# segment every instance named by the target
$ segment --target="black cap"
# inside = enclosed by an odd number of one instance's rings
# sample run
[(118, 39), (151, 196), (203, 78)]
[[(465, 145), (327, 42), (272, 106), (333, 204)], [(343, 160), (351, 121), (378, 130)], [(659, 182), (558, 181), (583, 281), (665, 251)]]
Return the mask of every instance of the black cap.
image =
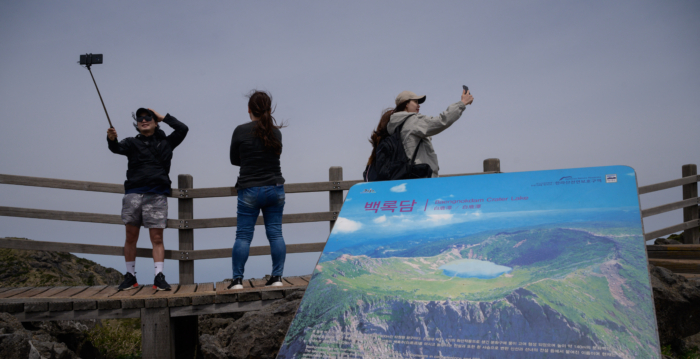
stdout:
[(137, 117), (144, 116), (149, 116), (153, 117), (154, 115), (151, 111), (145, 108), (140, 108), (136, 111), (136, 115)]

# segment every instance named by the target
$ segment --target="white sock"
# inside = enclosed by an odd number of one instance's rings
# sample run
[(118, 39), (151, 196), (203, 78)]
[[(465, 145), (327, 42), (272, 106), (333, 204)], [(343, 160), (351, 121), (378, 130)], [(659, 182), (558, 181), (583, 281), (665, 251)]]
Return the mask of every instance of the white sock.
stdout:
[(157, 275), (163, 271), (164, 263), (165, 262), (154, 262), (155, 266), (155, 275)]
[(133, 274), (131, 275), (135, 275), (135, 263), (137, 262), (133, 261), (129, 262), (127, 260), (126, 265), (127, 272)]

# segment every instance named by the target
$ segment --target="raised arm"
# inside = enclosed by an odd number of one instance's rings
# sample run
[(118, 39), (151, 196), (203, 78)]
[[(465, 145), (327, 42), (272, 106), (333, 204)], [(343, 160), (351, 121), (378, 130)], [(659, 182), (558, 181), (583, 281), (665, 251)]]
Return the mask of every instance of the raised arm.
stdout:
[(157, 120), (164, 122), (170, 126), (174, 130), (171, 134), (167, 136), (167, 140), (170, 144), (171, 148), (174, 149), (184, 140), (188, 132), (188, 127), (183, 123), (179, 121), (174, 117), (168, 114), (163, 117), (154, 111), (157, 117)]
[(419, 137), (426, 137), (438, 134), (448, 128), (461, 117), (461, 115), (467, 105), (473, 103), (473, 98), (469, 92), (470, 91), (462, 92), (461, 100), (451, 105), (444, 111), (437, 116), (432, 117), (419, 114), (412, 119), (407, 120), (411, 122), (411, 127), (404, 126), (404, 128), (410, 129), (410, 133)]
[(119, 142), (117, 140), (117, 133), (114, 128), (110, 128), (107, 132), (107, 137), (108, 147), (110, 151), (116, 154), (127, 155), (130, 148), (129, 143), (126, 139)]

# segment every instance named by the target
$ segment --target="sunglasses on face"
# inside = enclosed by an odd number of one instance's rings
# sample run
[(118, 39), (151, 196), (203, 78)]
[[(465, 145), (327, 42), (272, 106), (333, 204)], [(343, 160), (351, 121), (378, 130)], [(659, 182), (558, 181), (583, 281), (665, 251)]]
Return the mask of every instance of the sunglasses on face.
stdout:
[(137, 118), (137, 122), (149, 122), (153, 120), (153, 118), (149, 116), (140, 116)]

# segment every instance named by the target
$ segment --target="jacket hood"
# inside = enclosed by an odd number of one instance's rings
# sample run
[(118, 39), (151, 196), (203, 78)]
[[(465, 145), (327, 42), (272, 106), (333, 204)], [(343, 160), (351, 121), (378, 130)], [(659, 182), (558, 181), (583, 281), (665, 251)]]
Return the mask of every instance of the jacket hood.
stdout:
[(408, 117), (415, 114), (410, 112), (402, 111), (403, 112), (398, 112), (391, 115), (390, 120), (387, 126), (387, 130), (389, 134), (390, 134), (394, 133), (395, 129)]

